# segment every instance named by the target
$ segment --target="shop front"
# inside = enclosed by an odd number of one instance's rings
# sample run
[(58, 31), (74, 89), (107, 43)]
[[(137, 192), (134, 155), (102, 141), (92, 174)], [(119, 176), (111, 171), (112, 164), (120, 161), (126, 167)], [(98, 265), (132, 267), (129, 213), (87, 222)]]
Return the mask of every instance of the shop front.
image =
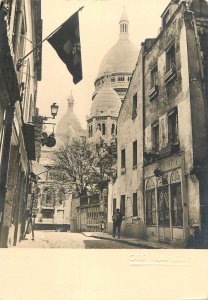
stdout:
[(183, 182), (183, 168), (181, 156), (178, 156), (173, 158), (165, 159), (159, 163), (145, 167), (145, 217), (147, 233), (147, 237), (163, 242), (176, 243), (184, 242), (185, 238), (185, 227), (187, 224), (186, 217), (186, 191)]

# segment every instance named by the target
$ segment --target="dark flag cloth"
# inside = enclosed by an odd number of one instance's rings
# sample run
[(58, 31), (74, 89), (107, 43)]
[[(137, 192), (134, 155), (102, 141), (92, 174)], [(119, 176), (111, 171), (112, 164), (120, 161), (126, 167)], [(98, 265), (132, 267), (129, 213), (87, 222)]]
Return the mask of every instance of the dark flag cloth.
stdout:
[(66, 64), (67, 68), (73, 77), (73, 81), (76, 85), (82, 78), (82, 71), (81, 48), (80, 42), (79, 23), (79, 19), (78, 12), (77, 12), (71, 16), (52, 36), (48, 38), (48, 42), (52, 45), (63, 62)]

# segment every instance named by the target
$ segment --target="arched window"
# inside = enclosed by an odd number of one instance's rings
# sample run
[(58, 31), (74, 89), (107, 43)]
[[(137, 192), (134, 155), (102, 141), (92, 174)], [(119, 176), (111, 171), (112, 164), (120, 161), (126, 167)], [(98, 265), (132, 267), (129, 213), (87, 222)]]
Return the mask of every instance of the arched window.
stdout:
[(91, 126), (88, 126), (88, 136), (90, 139), (91, 135)]
[(101, 131), (101, 124), (99, 122), (97, 125), (97, 130)]
[(112, 124), (111, 133), (112, 135), (115, 134), (115, 124)]
[(157, 177), (157, 186), (161, 186), (168, 185), (168, 173), (163, 173), (162, 176)]
[(149, 178), (146, 183), (146, 190), (150, 189), (154, 189), (155, 187), (154, 180), (151, 178)]
[(171, 175), (170, 179), (170, 183), (176, 183), (182, 181), (180, 179), (180, 175), (178, 171), (176, 170), (174, 170)]
[(89, 138), (92, 137), (93, 133), (93, 129), (92, 125), (89, 125), (88, 132)]
[(91, 124), (91, 138), (93, 135), (93, 126)]
[(105, 123), (103, 123), (102, 126), (102, 135), (105, 135), (106, 133)]

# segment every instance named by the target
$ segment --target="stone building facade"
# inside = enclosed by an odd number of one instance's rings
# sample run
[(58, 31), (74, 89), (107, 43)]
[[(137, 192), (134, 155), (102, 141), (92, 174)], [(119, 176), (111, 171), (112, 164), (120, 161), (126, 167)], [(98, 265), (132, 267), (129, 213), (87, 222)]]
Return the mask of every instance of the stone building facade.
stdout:
[(38, 176), (38, 181), (34, 188), (35, 206), (37, 210), (37, 216), (35, 222), (36, 228), (41, 230), (44, 229), (57, 230), (64, 231), (69, 230), (70, 226), (70, 215), (71, 209), (72, 191), (70, 187), (66, 185), (60, 184), (53, 175), (54, 174), (50, 171), (54, 153), (54, 149), (46, 148), (42, 147), (41, 154), (40, 163), (36, 166), (36, 173)]
[[(129, 21), (126, 13), (124, 9), (119, 22), (119, 27), (120, 31), (119, 38), (115, 45), (108, 51), (102, 60), (98, 71), (98, 75), (94, 82), (95, 90), (92, 96), (92, 102), (90, 114), (87, 118), (87, 139), (95, 143), (99, 143), (101, 137), (106, 142), (108, 142), (117, 135), (117, 121), (122, 101), (127, 90), (138, 55), (138, 50), (136, 46), (132, 44), (129, 38)], [(107, 223), (107, 189), (104, 189), (104, 195), (94, 195), (80, 199), (80, 205), (77, 209), (78, 213), (77, 218), (77, 226), (78, 230), (84, 230), (93, 231), (100, 230), (100, 225), (103, 220)]]
[(36, 111), (37, 85), (41, 78), (41, 48), (33, 53), (25, 59), (21, 67), (17, 68), (18, 60), (33, 49), (33, 45), (39, 43), (42, 39), (41, 1), (8, 0), (1, 1), (0, 18), (0, 42), (1, 46), (0, 51), (0, 79), (1, 83), (0, 96), (0, 198), (0, 247), (15, 246), (23, 235), (25, 222), (24, 211), (27, 205), (27, 197), (30, 192), (30, 186), (31, 160), (36, 160), (39, 154), (35, 150), (35, 128), (31, 123)]
[[(114, 202), (114, 194), (126, 216), (123, 227), (124, 231), (128, 223), (128, 234), (135, 236), (143, 236), (165, 242), (184, 245), (199, 238), (199, 232), (201, 232), (203, 242), (207, 244), (207, 202), (206, 198), (207, 188), (207, 149), (208, 145), (207, 134), (207, 116), (207, 53), (208, 49), (207, 44), (208, 5), (206, 1), (200, 0), (187, 1), (171, 1), (162, 14), (162, 24), (159, 35), (154, 39), (148, 39), (142, 44), (140, 55), (129, 89), (122, 105), (118, 121), (118, 169), (118, 178), (116, 183), (112, 188), (112, 193), (109, 199), (111, 210)], [(134, 214), (138, 215), (138, 229), (135, 230)], [(134, 156), (134, 141), (137, 141), (137, 160)], [(137, 162), (136, 172), (131, 165), (135, 158)], [(138, 122), (138, 126), (134, 127), (134, 122)], [(131, 214), (132, 223), (128, 221)], [(111, 211), (109, 211), (109, 224), (110, 220)], [(132, 119), (134, 110), (136, 116)], [(129, 201), (134, 205), (129, 207)], [(126, 181), (126, 188), (122, 187)], [(128, 140), (126, 135), (129, 131)]]
[(43, 229), (67, 230), (70, 228), (71, 218), (71, 213), (72, 200), (74, 196), (73, 190), (73, 186), (61, 183), (54, 177), (53, 172), (50, 171), (53, 160), (54, 151), (58, 149), (64, 142), (70, 143), (73, 138), (85, 137), (86, 133), (82, 128), (80, 122), (74, 112), (73, 110), (75, 101), (71, 91), (71, 93), (67, 99), (68, 105), (67, 110), (60, 120), (57, 124), (56, 133), (56, 146), (53, 148), (48, 148), (44, 146), (41, 149), (41, 156), (39, 162), (39, 170), (35, 173), (40, 175), (35, 191), (36, 205), (38, 212), (36, 222), (36, 228)]
[(144, 233), (144, 223), (143, 190), (142, 180), (143, 174), (142, 168), (143, 154), (141, 150), (143, 147), (143, 134), (142, 130), (143, 126), (143, 102), (138, 100), (142, 98), (142, 92), (143, 80), (141, 71), (143, 60), (141, 51), (134, 71), (132, 77), (130, 85), (126, 95), (123, 101), (118, 120), (117, 147), (118, 151), (117, 170), (117, 179), (114, 185), (109, 184), (108, 207), (108, 231), (112, 233), (112, 216), (115, 212), (116, 208), (120, 208), (122, 213), (125, 217), (121, 230), (121, 234), (129, 236), (137, 236), (142, 237)]

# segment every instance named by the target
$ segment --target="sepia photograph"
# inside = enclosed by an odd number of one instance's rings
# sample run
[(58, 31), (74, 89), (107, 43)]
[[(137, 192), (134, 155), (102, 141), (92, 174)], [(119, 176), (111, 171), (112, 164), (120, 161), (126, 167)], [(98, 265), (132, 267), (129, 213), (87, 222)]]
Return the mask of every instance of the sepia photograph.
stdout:
[(81, 300), (90, 299), (113, 300), (208, 299), (208, 287), (206, 281), (208, 238), (208, 0), (4, 0), (0, 0), (0, 263), (1, 267), (0, 300), (46, 299), (51, 300)]

